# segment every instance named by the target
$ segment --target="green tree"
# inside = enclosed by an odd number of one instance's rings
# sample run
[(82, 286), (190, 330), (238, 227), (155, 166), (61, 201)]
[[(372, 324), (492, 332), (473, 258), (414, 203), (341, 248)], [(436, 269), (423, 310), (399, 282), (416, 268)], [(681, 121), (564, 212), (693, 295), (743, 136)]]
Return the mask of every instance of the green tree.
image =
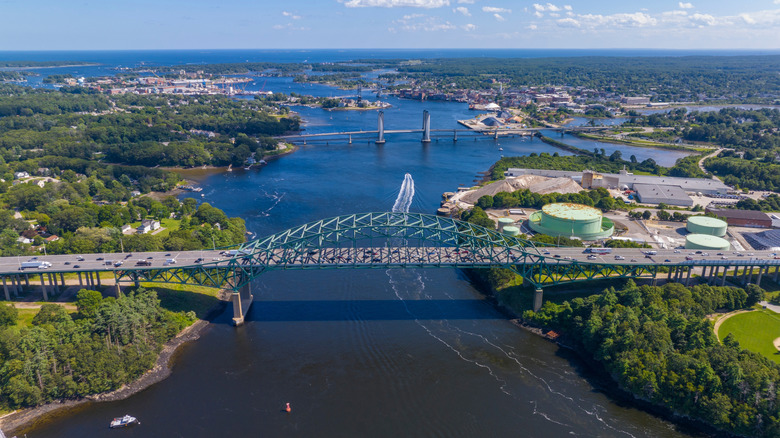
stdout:
[(103, 300), (102, 294), (97, 291), (85, 289), (82, 289), (77, 292), (77, 299), (76, 303), (79, 314), (84, 318), (94, 318), (96, 315), (99, 307)]
[(5, 304), (0, 304), (0, 327), (11, 326), (16, 324), (18, 317), (18, 311), (13, 304), (3, 305)]

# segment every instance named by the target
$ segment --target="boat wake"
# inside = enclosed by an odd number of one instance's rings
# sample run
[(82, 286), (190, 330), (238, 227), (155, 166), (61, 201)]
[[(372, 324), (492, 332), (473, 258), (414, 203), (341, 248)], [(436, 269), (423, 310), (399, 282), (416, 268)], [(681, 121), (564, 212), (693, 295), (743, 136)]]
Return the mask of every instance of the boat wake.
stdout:
[(408, 213), (412, 203), (415, 193), (414, 180), (410, 174), (406, 173), (398, 195), (392, 208), (392, 212), (397, 212)]

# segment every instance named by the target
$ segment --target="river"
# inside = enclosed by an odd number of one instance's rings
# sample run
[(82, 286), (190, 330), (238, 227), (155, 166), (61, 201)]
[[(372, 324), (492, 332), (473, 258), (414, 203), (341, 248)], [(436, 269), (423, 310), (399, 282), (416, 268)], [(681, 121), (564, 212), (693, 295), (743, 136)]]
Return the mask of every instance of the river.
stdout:
[[(242, 328), (230, 326), (231, 309), (227, 309), (203, 332), (202, 338), (179, 349), (169, 378), (125, 400), (84, 406), (26, 431), (28, 437), (221, 437), (226, 436), (305, 437), (523, 437), (578, 436), (674, 437), (691, 436), (674, 425), (635, 407), (614, 401), (602, 389), (613, 385), (600, 380), (572, 353), (516, 327), (479, 294), (461, 272), (451, 269), (421, 270), (360, 270), (271, 272), (254, 282), (255, 301)], [(430, 213), (436, 210), (442, 193), (470, 183), (501, 156), (559, 151), (548, 144), (526, 138), (463, 138), (456, 142), (444, 137), (424, 147), (416, 135), (387, 135), (387, 144), (379, 147), (369, 140), (310, 144), (259, 169), (203, 174), (199, 182), (204, 188), (202, 200), (246, 220), (248, 229), (262, 236), (317, 219), (349, 213), (390, 210), (406, 173), (413, 177), (416, 191), (410, 211)], [(423, 108), (431, 111), (433, 128), (458, 128), (456, 119), (474, 117), (463, 103), (388, 100), (395, 106), (385, 111), (385, 129), (421, 127)], [(376, 112), (334, 111), (295, 107), (305, 120), (308, 133), (376, 128)], [(667, 164), (680, 152), (645, 149), (603, 144), (606, 151), (622, 148), (624, 157), (633, 154)], [(121, 431), (108, 430), (110, 418), (128, 413), (139, 418), (141, 425)], [(303, 87), (290, 83), (291, 91), (303, 92)], [(282, 411), (289, 401), (292, 413)]]

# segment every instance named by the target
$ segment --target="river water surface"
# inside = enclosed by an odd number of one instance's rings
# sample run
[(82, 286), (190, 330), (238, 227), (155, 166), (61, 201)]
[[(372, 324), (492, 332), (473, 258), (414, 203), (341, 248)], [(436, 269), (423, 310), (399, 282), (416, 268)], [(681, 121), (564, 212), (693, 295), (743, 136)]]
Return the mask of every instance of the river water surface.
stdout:
[[(268, 273), (254, 282), (255, 301), (243, 327), (231, 327), (229, 308), (204, 331), (200, 340), (184, 346), (176, 356), (171, 377), (123, 401), (89, 405), (26, 432), (28, 437), (292, 437), (531, 437), (584, 436), (669, 437), (688, 436), (675, 426), (634, 407), (616, 403), (601, 391), (599, 381), (569, 352), (517, 328), (481, 296), (459, 271), (451, 269), (381, 270), (295, 271)], [(415, 195), (409, 210), (428, 213), (437, 209), (442, 192), (473, 183), (477, 172), (486, 170), (501, 156), (560, 151), (537, 140), (524, 139), (442, 138), (424, 147), (416, 135), (386, 135), (388, 143), (380, 147), (367, 140), (310, 144), (259, 169), (222, 172), (202, 176), (204, 200), (232, 215), (245, 218), (249, 229), (260, 237), (317, 219), (358, 212), (391, 210), (406, 172), (415, 180)], [(457, 128), (456, 120), (473, 117), (464, 104), (389, 100), (395, 106), (385, 112), (386, 129), (421, 127), (423, 108), (431, 111), (433, 128)], [(307, 122), (308, 132), (376, 129), (376, 112), (326, 112), (318, 109), (296, 108)], [(650, 156), (663, 165), (672, 162), (680, 153), (603, 144), (607, 152), (621, 147), (624, 158), (634, 153), (640, 161)], [(128, 413), (139, 418), (141, 425), (119, 431), (107, 429), (110, 418)], [(282, 411), (289, 401), (292, 413)]]

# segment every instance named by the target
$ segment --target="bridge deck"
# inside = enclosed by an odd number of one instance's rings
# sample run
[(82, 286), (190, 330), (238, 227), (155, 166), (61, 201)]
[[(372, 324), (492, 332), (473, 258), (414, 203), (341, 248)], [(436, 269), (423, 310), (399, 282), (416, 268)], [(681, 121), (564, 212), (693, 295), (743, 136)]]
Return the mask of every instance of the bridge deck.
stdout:
[[(31, 268), (21, 269), (22, 264), (32, 257), (0, 257), (0, 276), (51, 273), (150, 271), (162, 269), (213, 268), (229, 268), (236, 265), (261, 265), (268, 269), (314, 269), (334, 267), (425, 267), (430, 266), (477, 267), (532, 263), (543, 263), (555, 265), (579, 264), (601, 266), (780, 266), (780, 257), (769, 251), (738, 252), (734, 251), (723, 252), (723, 257), (714, 252), (698, 254), (690, 250), (654, 250), (658, 254), (646, 256), (643, 249), (614, 249), (611, 254), (590, 256), (581, 248), (555, 247), (539, 249), (538, 255), (530, 253), (525, 247), (499, 252), (491, 251), (487, 248), (425, 247), (350, 247), (335, 248), (298, 248), (276, 249), (271, 252), (259, 253), (252, 257), (245, 255), (229, 256), (223, 251), (211, 250), (171, 252), (151, 252), (38, 256), (37, 260), (50, 262), (52, 266), (44, 269)], [(151, 262), (150, 266), (136, 265), (139, 260)], [(167, 263), (168, 259), (174, 259), (176, 263)]]

